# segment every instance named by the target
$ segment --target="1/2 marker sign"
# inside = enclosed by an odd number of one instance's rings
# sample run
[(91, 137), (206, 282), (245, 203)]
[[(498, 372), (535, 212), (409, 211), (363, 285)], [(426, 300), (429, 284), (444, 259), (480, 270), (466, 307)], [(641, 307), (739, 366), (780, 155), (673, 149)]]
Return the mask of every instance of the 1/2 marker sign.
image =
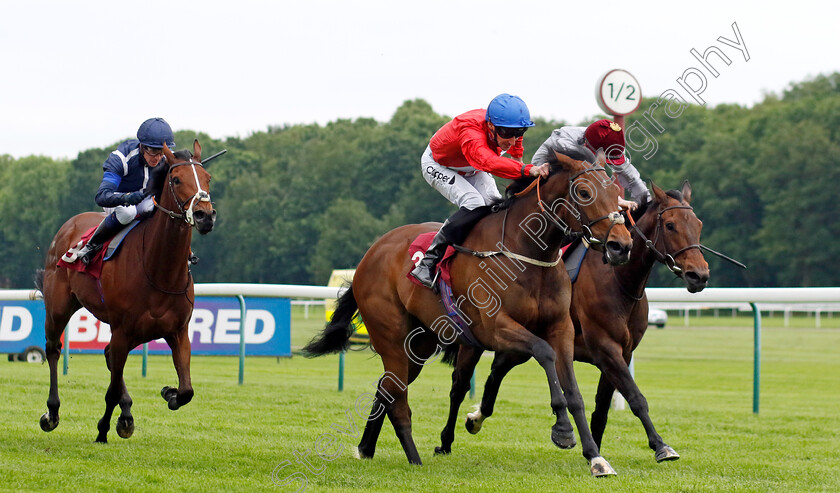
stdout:
[(633, 75), (626, 71), (621, 69), (614, 69), (609, 71), (599, 79), (595, 89), (597, 102), (599, 106), (605, 113), (616, 116), (628, 115), (634, 112), (639, 106), (641, 102), (642, 96), (640, 85)]

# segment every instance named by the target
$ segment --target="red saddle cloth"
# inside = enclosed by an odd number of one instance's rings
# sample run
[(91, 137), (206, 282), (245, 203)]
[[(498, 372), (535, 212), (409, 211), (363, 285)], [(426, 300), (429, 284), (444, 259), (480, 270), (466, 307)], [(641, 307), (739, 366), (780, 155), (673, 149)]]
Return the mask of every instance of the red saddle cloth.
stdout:
[[(411, 244), (408, 251), (409, 255), (412, 260), (412, 270), (424, 256), (435, 235), (438, 232), (434, 231), (419, 235)], [(447, 284), (451, 284), (450, 268), (452, 259), (457, 252), (450, 244), (446, 250), (443, 257), (436, 267), (441, 273), (441, 277)], [(423, 286), (418, 280), (411, 276), (409, 271), (406, 275), (408, 279), (420, 286)]]
[[(104, 256), (110, 242), (110, 239), (100, 249), (89, 264), (85, 264), (81, 259), (77, 259), (75, 262), (69, 263), (60, 258), (57, 264), (58, 267), (63, 267), (68, 269), (86, 273), (97, 279), (101, 277)], [(93, 227), (83, 234), (79, 242), (66, 253), (69, 254), (85, 245), (97, 228)]]

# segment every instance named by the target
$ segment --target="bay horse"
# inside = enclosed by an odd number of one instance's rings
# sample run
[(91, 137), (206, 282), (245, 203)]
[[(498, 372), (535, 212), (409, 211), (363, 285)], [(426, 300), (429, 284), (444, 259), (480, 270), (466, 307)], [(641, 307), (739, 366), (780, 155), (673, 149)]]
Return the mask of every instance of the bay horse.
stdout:
[(191, 401), (194, 393), (190, 378), (190, 344), (188, 329), (194, 302), (193, 280), (188, 265), (193, 227), (203, 236), (213, 229), (216, 213), (210, 201), (209, 189), (210, 175), (201, 165), (201, 147), (196, 139), (192, 157), (187, 149), (174, 153), (164, 146), (165, 163), (168, 167), (166, 182), (159, 194), (159, 210), (151, 217), (140, 222), (123, 240), (118, 255), (103, 264), (100, 280), (84, 273), (57, 266), (59, 259), (85, 232), (99, 224), (105, 214), (88, 212), (73, 216), (59, 229), (48, 250), (41, 284), (46, 312), (45, 328), (46, 340), (45, 350), (50, 369), (50, 388), (47, 402), (48, 410), (40, 419), (40, 427), (49, 433), (59, 425), (59, 405), (57, 366), (62, 347), (61, 336), (71, 316), (83, 306), (101, 321), (110, 324), (112, 337), (104, 352), (111, 379), (105, 397), (105, 413), (99, 421), (96, 442), (106, 443), (112, 414), (118, 403), (121, 409), (116, 428), (119, 437), (129, 438), (135, 429), (131, 410), (132, 400), (126, 388), (123, 373), (128, 353), (140, 344), (161, 338), (170, 346), (179, 382), (177, 389), (165, 386), (161, 392), (170, 409), (175, 410)]
[[(709, 278), (709, 268), (701, 251), (700, 238), (702, 223), (696, 216), (691, 206), (691, 186), (686, 180), (681, 190), (664, 191), (651, 182), (652, 201), (644, 204), (632, 214), (636, 219), (632, 228), (634, 237), (630, 263), (619, 266), (605, 265), (597, 256), (586, 255), (572, 290), (571, 314), (575, 328), (574, 360), (594, 364), (601, 372), (594, 411), (591, 417), (591, 432), (600, 449), (614, 389), (618, 389), (628, 402), (632, 412), (641, 420), (657, 462), (679, 459), (679, 454), (666, 444), (656, 431), (649, 415), (647, 402), (632, 377), (628, 365), (647, 328), (648, 306), (645, 287), (653, 265), (659, 260), (683, 281), (687, 290), (692, 293), (704, 290)], [(437, 453), (450, 453), (458, 409), (470, 385), (470, 380), (482, 350), (462, 345), (458, 350), (450, 395), (451, 403), (447, 424), (441, 434), (441, 446), (436, 448)], [(502, 378), (515, 366), (530, 359), (527, 355), (497, 352), (493, 361), (479, 409), (467, 415), (466, 428), (471, 433), (478, 433), (485, 418), (491, 417)]]
[[(574, 329), (569, 314), (571, 287), (566, 270), (556, 269), (561, 243), (575, 231), (582, 231), (611, 264), (627, 262), (632, 239), (618, 212), (618, 188), (604, 172), (602, 152), (594, 166), (559, 154), (546, 180), (523, 178), (512, 183), (507, 192), (519, 191), (501, 204), (502, 210), (481, 218), (462, 245), (475, 254), (456, 254), (451, 265), (451, 289), (457, 308), (476, 342), (489, 349), (532, 355), (544, 369), (549, 383), (551, 409), (557, 417), (550, 436), (560, 448), (573, 448), (576, 438), (566, 410), (574, 416), (585, 456), (594, 475), (615, 474), (608, 462), (602, 458), (589, 430), (582, 399), (573, 372)], [(439, 229), (439, 222), (402, 226), (384, 235), (371, 246), (357, 267), (353, 282), (340, 298), (334, 315), (323, 331), (303, 349), (310, 357), (345, 350), (352, 331), (351, 319), (358, 309), (368, 331), (372, 346), (381, 357), (385, 371), (378, 384), (371, 411), (357, 451), (359, 458), (372, 458), (385, 416), (389, 418), (410, 464), (422, 464), (411, 433), (411, 412), (407, 399), (407, 387), (442, 348), (468, 336), (451, 320), (439, 295), (408, 280), (407, 273), (415, 266), (409, 255), (409, 246), (418, 235)], [(480, 250), (497, 249), (487, 257), (479, 256)]]

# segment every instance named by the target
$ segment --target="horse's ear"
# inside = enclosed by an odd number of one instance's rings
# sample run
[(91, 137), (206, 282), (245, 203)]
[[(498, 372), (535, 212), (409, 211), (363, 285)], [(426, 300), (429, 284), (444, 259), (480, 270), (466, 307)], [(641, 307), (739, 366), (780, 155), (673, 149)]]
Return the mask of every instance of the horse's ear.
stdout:
[(667, 203), (668, 197), (664, 190), (659, 187), (651, 180), (650, 183), (650, 187), (653, 192), (654, 196), (656, 200), (659, 204), (663, 205)]
[(176, 162), (176, 158), (172, 152), (168, 147), (164, 141), (163, 148), (163, 152), (167, 162), (170, 165)]
[(596, 157), (596, 165), (602, 167), (606, 167), (606, 155), (603, 149), (599, 147)]
[(197, 139), (195, 139), (194, 142), (194, 146), (193, 159), (196, 161), (200, 162), (201, 160), (201, 147)]
[(688, 180), (685, 180), (683, 184), (681, 192), (684, 200), (686, 203), (690, 203), (691, 199), (691, 195), (692, 189), (690, 184)]
[(572, 169), (574, 165), (577, 161), (568, 156), (564, 154), (559, 153), (555, 151), (554, 153), (557, 160), (557, 164), (567, 171)]

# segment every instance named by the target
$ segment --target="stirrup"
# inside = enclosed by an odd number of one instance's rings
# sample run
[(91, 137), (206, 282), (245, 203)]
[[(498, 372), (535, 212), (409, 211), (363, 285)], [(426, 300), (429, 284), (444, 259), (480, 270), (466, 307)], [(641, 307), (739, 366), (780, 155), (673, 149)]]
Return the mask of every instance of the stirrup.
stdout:
[(101, 246), (95, 248), (91, 248), (87, 251), (83, 253), (80, 251), (78, 256), (85, 265), (90, 264), (94, 259), (97, 253), (101, 248)]
[(72, 247), (66, 252), (62, 255), (61, 260), (67, 263), (74, 263), (79, 259), (79, 255), (84, 245), (84, 241), (79, 241), (76, 245)]
[(432, 283), (428, 284), (418, 277), (415, 274), (413, 270), (410, 274), (423, 286), (431, 290), (436, 293), (438, 292), (437, 283), (440, 274), (440, 270), (436, 268), (436, 265), (434, 272), (430, 272), (431, 276), (431, 282)]

